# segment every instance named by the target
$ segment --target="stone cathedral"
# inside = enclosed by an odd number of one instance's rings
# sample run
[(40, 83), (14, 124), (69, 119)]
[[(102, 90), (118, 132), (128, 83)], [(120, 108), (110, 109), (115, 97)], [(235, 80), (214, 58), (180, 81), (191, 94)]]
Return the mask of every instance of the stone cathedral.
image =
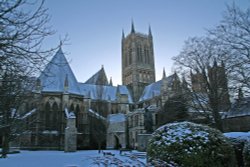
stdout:
[(107, 79), (104, 67), (101, 67), (101, 69), (85, 82), (78, 82), (61, 48), (57, 52), (41, 74), (36, 80), (31, 94), (31, 98), (24, 103), (20, 114), (22, 119), (25, 123), (25, 130), (19, 138), (20, 147), (25, 149), (55, 149), (69, 151), (74, 151), (77, 149), (92, 149), (103, 148), (112, 149), (120, 147), (142, 149), (146, 147), (146, 140), (157, 126), (157, 113), (161, 108), (169, 97), (173, 96), (181, 90), (183, 84), (176, 73), (167, 77), (164, 70), (162, 79), (158, 81), (155, 80), (155, 66), (153, 41), (153, 37), (150, 26), (147, 34), (143, 34), (136, 31), (133, 22), (131, 28), (131, 32), (127, 35), (122, 32), (121, 46), (122, 70), (122, 85), (113, 86), (112, 81)]
[(153, 44), (153, 38), (152, 36), (150, 26), (149, 29), (148, 35), (139, 33), (136, 33), (134, 27), (133, 23), (132, 22), (131, 33), (125, 38), (124, 32), (122, 35), (122, 84), (127, 86), (129, 89), (133, 97), (133, 101), (138, 101), (143, 92), (144, 88), (148, 85), (154, 82), (155, 82), (155, 72)]

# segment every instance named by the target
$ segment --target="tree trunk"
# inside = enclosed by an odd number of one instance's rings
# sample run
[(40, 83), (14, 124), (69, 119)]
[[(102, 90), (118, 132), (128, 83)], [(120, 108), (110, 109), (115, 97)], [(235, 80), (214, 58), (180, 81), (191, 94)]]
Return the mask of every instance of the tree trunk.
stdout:
[(2, 141), (2, 153), (1, 157), (4, 158), (6, 158), (9, 151), (9, 133), (5, 130), (3, 134)]
[(98, 152), (100, 155), (101, 151), (101, 144), (102, 143), (98, 142)]

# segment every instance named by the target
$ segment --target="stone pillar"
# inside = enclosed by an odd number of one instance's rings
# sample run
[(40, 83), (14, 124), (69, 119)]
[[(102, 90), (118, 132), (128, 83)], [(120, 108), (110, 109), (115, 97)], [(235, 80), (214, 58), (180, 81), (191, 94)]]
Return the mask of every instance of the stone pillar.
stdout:
[(75, 152), (77, 149), (77, 135), (76, 122), (76, 118), (74, 114), (72, 113), (70, 113), (69, 117), (67, 119), (67, 127), (65, 129), (65, 140), (64, 151), (67, 152)]

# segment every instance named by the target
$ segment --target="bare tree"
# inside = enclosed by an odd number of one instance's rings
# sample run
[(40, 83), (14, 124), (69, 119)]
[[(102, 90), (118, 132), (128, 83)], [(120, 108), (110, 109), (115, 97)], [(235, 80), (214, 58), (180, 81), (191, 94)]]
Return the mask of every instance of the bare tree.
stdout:
[(189, 94), (187, 95), (190, 102), (188, 103), (188, 107), (198, 111), (208, 118), (212, 115), (212, 118), (215, 124), (218, 129), (222, 130), (222, 125), (219, 112), (228, 109), (229, 103), (228, 91), (227, 86), (227, 79), (225, 67), (223, 60), (219, 66), (216, 62), (222, 59), (223, 55), (211, 39), (204, 37), (199, 38), (195, 37), (196, 38), (191, 38), (186, 41), (183, 49), (181, 53), (177, 56), (173, 58), (176, 66), (182, 74), (185, 74), (188, 80), (190, 91), (184, 91)]
[(19, 112), (22, 102), (29, 97), (29, 91), (31, 91), (35, 81), (33, 77), (43, 68), (43, 64), (47, 62), (51, 54), (57, 47), (50, 49), (43, 49), (42, 43), (46, 38), (54, 33), (48, 25), (49, 17), (46, 10), (43, 6), (45, 0), (30, 2), (23, 0), (15, 0), (11, 1), (5, 0), (0, 0), (0, 73), (0, 129), (3, 140), (2, 157), (6, 157), (8, 150), (10, 140), (16, 132), (16, 122), (19, 118)]
[(228, 6), (222, 20), (218, 26), (211, 30), (208, 30), (208, 35), (205, 37), (196, 37), (188, 39), (185, 43), (184, 47), (179, 55), (174, 57), (175, 64), (179, 71), (187, 77), (189, 85), (190, 91), (188, 91), (190, 102), (188, 106), (198, 111), (202, 111), (203, 115), (213, 120), (218, 129), (222, 130), (222, 126), (220, 116), (220, 112), (225, 110), (230, 106), (229, 97), (229, 93), (233, 94), (238, 87), (242, 87), (246, 92), (250, 90), (250, 37), (250, 7), (246, 11), (242, 11), (233, 4), (232, 6)]
[(208, 30), (210, 36), (215, 39), (217, 45), (221, 46), (222, 50), (225, 55), (224, 59), (228, 60), (228, 65), (227, 69), (229, 70), (229, 76), (232, 84), (243, 87), (246, 92), (244, 93), (249, 93), (250, 85), (250, 6), (245, 11), (238, 8), (235, 4), (228, 6), (225, 12), (222, 20), (218, 26), (213, 29)]

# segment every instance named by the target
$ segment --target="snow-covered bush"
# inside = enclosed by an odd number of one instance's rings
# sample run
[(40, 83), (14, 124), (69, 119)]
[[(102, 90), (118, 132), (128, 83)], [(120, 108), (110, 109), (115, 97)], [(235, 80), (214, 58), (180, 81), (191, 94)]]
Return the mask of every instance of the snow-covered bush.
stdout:
[(224, 135), (219, 131), (214, 129), (207, 126), (192, 123), (188, 122), (181, 122), (179, 123), (172, 123), (164, 125), (159, 128), (153, 133), (152, 137), (149, 141), (147, 153), (149, 162), (159, 159), (168, 163), (173, 163), (183, 167), (188, 166), (198, 167), (209, 166), (214, 166), (218, 167), (223, 166), (233, 167), (236, 166), (236, 162), (235, 158), (234, 151), (230, 143)]

